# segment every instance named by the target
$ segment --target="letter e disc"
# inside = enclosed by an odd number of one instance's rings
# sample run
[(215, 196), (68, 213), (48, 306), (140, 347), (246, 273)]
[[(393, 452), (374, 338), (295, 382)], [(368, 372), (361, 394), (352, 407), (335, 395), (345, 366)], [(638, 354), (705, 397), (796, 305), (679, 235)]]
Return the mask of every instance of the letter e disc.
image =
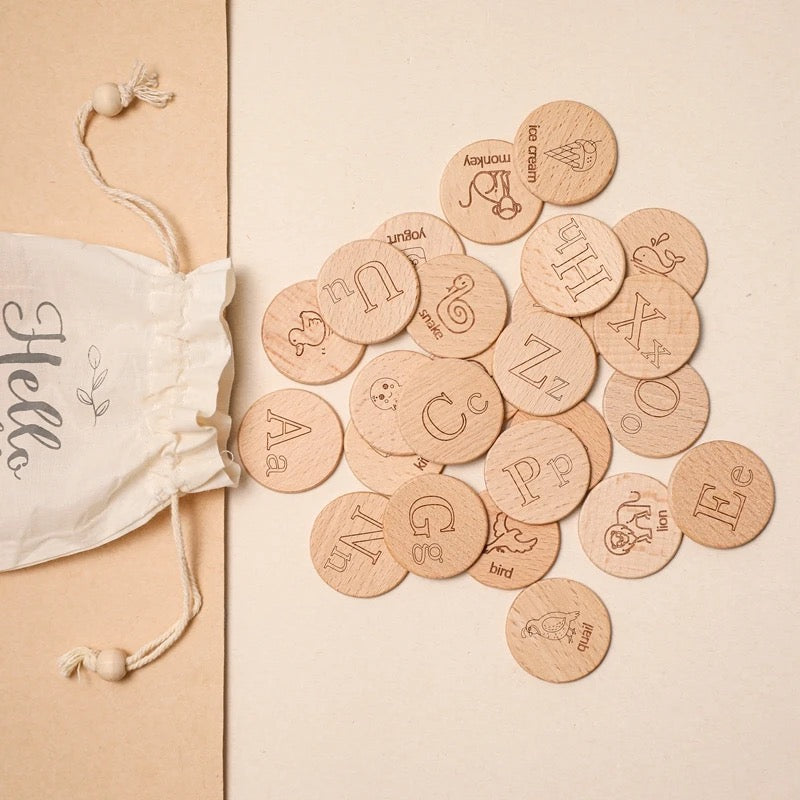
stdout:
[(308, 391), (295, 389), (284, 389), (265, 395), (253, 404), (243, 417), (238, 436), (238, 448), (242, 464), (251, 477), (267, 488), (288, 493), (304, 491), (320, 484), (334, 471), (341, 457), (343, 440), (342, 427), (336, 412), (322, 398)]
[(602, 662), (608, 650), (611, 637), (611, 624), (607, 609), (598, 596), (590, 589), (577, 581), (561, 578), (550, 578), (535, 583), (522, 591), (513, 602), (506, 620), (506, 638), (511, 653), (520, 666), (533, 676), (554, 683), (573, 681), (589, 674)]
[(488, 528), (486, 509), (477, 493), (460, 480), (446, 475), (427, 475), (414, 478), (402, 485), (390, 498), (384, 518), (384, 532), (386, 543), (395, 559), (412, 573), (428, 578), (446, 578), (464, 572), (477, 560), (486, 545)]
[(503, 432), (489, 451), (485, 463), (485, 480), (487, 489), (493, 501), (512, 518), (538, 525), (561, 520), (579, 505), (587, 490), (590, 478), (590, 463), (585, 449), (579, 438), (567, 428), (549, 420), (532, 420), (515, 425)]
[(732, 548), (749, 542), (763, 530), (772, 515), (775, 497), (774, 485), (767, 467), (755, 453), (740, 444), (727, 441), (711, 441), (690, 449), (678, 462), (674, 468), (668, 486), (670, 507), (681, 531), (699, 544), (717, 548)]
[(395, 561), (385, 544), (383, 536), (383, 519), (388, 500), (381, 495), (367, 492), (357, 492), (338, 497), (323, 508), (313, 524), (310, 541), (311, 560), (320, 577), (333, 588), (343, 594), (355, 597), (373, 597), (383, 594), (396, 587), (407, 576), (407, 571)]

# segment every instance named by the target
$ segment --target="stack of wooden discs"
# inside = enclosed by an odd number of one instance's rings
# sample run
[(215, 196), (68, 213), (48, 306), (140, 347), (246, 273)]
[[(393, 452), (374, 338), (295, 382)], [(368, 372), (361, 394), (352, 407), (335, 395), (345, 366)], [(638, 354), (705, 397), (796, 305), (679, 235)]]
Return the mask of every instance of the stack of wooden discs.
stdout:
[[(505, 628), (510, 652), (525, 670), (548, 681), (565, 682), (587, 675), (605, 658), (612, 630), (605, 605), (590, 588), (568, 578), (545, 578), (561, 546), (559, 521), (579, 508), (579, 538), (586, 555), (604, 572), (624, 578), (646, 577), (667, 565), (685, 534), (707, 547), (730, 548), (751, 540), (765, 527), (774, 506), (774, 487), (766, 466), (750, 449), (728, 441), (711, 441), (690, 449), (676, 464), (668, 486), (645, 474), (625, 473), (604, 478), (611, 459), (612, 437), (634, 453), (655, 458), (673, 456), (693, 446), (704, 430), (709, 414), (709, 396), (701, 377), (688, 363), (699, 341), (699, 316), (693, 300), (707, 273), (706, 247), (697, 229), (679, 213), (654, 207), (635, 211), (613, 225), (570, 210), (533, 227), (545, 203), (570, 207), (595, 197), (611, 180), (618, 156), (613, 130), (595, 110), (576, 102), (560, 101), (537, 108), (524, 120), (513, 141), (486, 139), (461, 149), (446, 166), (439, 191), (445, 220), (427, 213), (404, 213), (385, 222), (367, 238), (344, 244), (325, 261), (315, 278), (284, 288), (267, 307), (261, 335), (268, 358), (281, 373), (302, 384), (327, 384), (352, 372), (369, 346), (407, 331), (417, 348), (385, 351), (368, 361), (353, 378), (347, 428), (326, 400), (307, 390), (283, 389), (260, 398), (243, 417), (239, 434), (239, 455), (250, 476), (268, 488), (293, 493), (317, 486), (336, 469), (343, 449), (351, 470), (367, 489), (338, 497), (321, 510), (311, 532), (311, 558), (320, 576), (339, 593), (370, 598), (394, 589), (409, 573), (440, 580), (466, 572), (485, 586), (523, 590), (512, 603)], [(509, 309), (504, 283), (491, 267), (466, 254), (461, 237), (488, 245), (509, 242), (529, 232), (521, 257), (521, 281)], [(442, 470), (484, 457), (485, 488), (480, 492)], [(584, 400), (596, 381), (598, 352), (615, 371), (605, 387), (602, 415)]]

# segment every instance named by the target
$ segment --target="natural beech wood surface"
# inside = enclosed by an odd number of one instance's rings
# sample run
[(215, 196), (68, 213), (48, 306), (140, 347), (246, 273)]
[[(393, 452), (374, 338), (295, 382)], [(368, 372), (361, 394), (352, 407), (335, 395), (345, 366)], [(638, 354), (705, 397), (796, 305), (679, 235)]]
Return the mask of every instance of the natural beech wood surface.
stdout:
[(502, 433), (487, 455), (484, 467), (485, 483), (492, 500), (512, 518), (535, 524), (544, 524), (562, 519), (579, 505), (587, 491), (590, 477), (590, 464), (586, 450), (578, 437), (563, 425), (547, 420), (530, 420), (511, 427)]
[(659, 208), (648, 208), (635, 211), (618, 222), (613, 229), (625, 249), (629, 274), (659, 274), (674, 280), (692, 296), (696, 294), (704, 281), (707, 269), (707, 250), (701, 234), (691, 222), (676, 212)]
[(250, 407), (243, 418), (238, 435), (238, 449), (241, 462), (250, 476), (267, 488), (282, 492), (299, 492), (318, 486), (334, 471), (341, 457), (343, 441), (342, 427), (338, 416), (328, 403), (312, 392), (295, 389), (284, 389), (263, 396)]
[(529, 191), (544, 201), (558, 205), (572, 205), (584, 202), (597, 195), (608, 184), (615, 170), (617, 158), (617, 144), (613, 131), (604, 118), (595, 110), (578, 102), (564, 100), (548, 103), (531, 112), (517, 131), (513, 146), (514, 166), (518, 175)]
[(690, 359), (699, 341), (700, 325), (698, 311), (691, 297), (677, 283), (662, 276), (639, 275), (626, 278), (620, 291), (613, 301), (595, 314), (595, 341), (600, 353), (608, 363), (618, 371), (635, 378), (656, 378), (675, 372)]
[(591, 341), (576, 322), (565, 317), (541, 311), (513, 321), (498, 338), (495, 348), (493, 375), (504, 397), (521, 410), (537, 416), (546, 416), (563, 412), (580, 402), (590, 391), (596, 374), (597, 360)]
[[(547, 420), (563, 425), (573, 432), (580, 439), (586, 450), (590, 461), (591, 470), (589, 488), (594, 487), (604, 476), (610, 463), (612, 452), (612, 441), (610, 432), (603, 417), (593, 406), (586, 402), (582, 402), (567, 411), (560, 414), (547, 417)], [(510, 424), (513, 425), (536, 418), (524, 412), (519, 412)]]
[(325, 384), (336, 380), (349, 373), (360, 361), (365, 351), (365, 347), (342, 338), (332, 331), (322, 318), (318, 306), (315, 281), (309, 280), (294, 284), (281, 291), (268, 306), (263, 318), (261, 335), (264, 349), (271, 363), (284, 375), (298, 382), (308, 384)]
[(407, 571), (395, 561), (384, 542), (383, 533), (383, 519), (388, 502), (387, 498), (379, 494), (364, 492), (357, 492), (340, 496), (326, 505), (317, 516), (312, 528), (310, 540), (311, 559), (320, 577), (334, 589), (346, 595), (363, 598), (381, 595), (396, 587), (407, 575)]
[(419, 299), (419, 288), (416, 270), (410, 260), (400, 251), (385, 241), (371, 240), (358, 240), (344, 245), (335, 251), (324, 263), (317, 278), (317, 297), (322, 317), (334, 331), (344, 338), (357, 343), (367, 344), (385, 341), (403, 330), (413, 315)]
[(396, 215), (383, 223), (371, 234), (370, 238), (384, 241), (401, 251), (416, 267), (439, 256), (449, 254), (464, 254), (464, 246), (460, 238), (450, 225), (437, 216), (423, 212), (408, 212)]
[(763, 530), (772, 515), (775, 499), (774, 484), (768, 468), (758, 456), (743, 445), (727, 441), (711, 441), (692, 448), (677, 463), (671, 475), (668, 488), (670, 508), (682, 532), (700, 544), (716, 548), (732, 548), (749, 542)]
[(579, 317), (575, 320), (582, 328), (589, 338), (596, 353), (599, 353), (596, 342), (594, 331), (594, 326), (595, 322), (594, 319), (595, 315), (593, 314)]
[(650, 476), (636, 473), (623, 473), (608, 477), (597, 485), (589, 494), (581, 506), (578, 529), (580, 541), (584, 551), (591, 561), (602, 570), (614, 576), (625, 578), (637, 578), (650, 575), (662, 569), (675, 555), (682, 541), (682, 535), (668, 507), (666, 486)]
[(546, 311), (531, 294), (523, 283), (515, 292), (511, 304), (510, 315), (512, 322), (535, 312)]
[(636, 379), (615, 371), (606, 385), (603, 398), (603, 413), (611, 433), (617, 441), (631, 451), (644, 456), (659, 458), (675, 455), (690, 447), (701, 435), (708, 420), (710, 403), (707, 388), (699, 374), (688, 364), (668, 376), (650, 379)]
[(416, 455), (395, 455), (383, 452), (375, 448), (364, 439), (351, 421), (347, 426), (344, 438), (344, 453), (348, 464), (355, 477), (373, 491), (389, 496), (406, 481), (420, 474), (434, 474), (442, 472), (443, 466)]
[(542, 210), (542, 202), (525, 189), (512, 166), (512, 143), (501, 140), (492, 139), (477, 141), (461, 149), (446, 165), (440, 184), (440, 201), (445, 217), (461, 235), (473, 241), (488, 244), (502, 244), (518, 238), (531, 228)]
[(414, 478), (402, 485), (390, 498), (384, 517), (384, 534), (386, 543), (394, 557), (402, 566), (417, 575), (430, 578), (448, 578), (467, 570), (482, 553), (487, 541), (488, 525), (486, 509), (477, 493), (460, 480), (447, 475), (426, 475)]
[(507, 616), (506, 627), (506, 639), (512, 655), (522, 668), (534, 676), (553, 683), (562, 683), (578, 679), (592, 672), (603, 660), (608, 650), (611, 637), (611, 623), (607, 609), (598, 596), (586, 586), (576, 581), (563, 578), (550, 578), (535, 583), (520, 593), (514, 601)]
[(533, 525), (511, 518), (495, 504), (486, 491), (479, 494), (488, 514), (489, 533), (487, 542), (479, 559), (469, 568), (469, 574), (481, 583), (491, 587), (505, 589), (520, 589), (542, 578), (552, 566), (558, 554), (560, 546), (560, 528), (557, 522), (541, 525)]
[(622, 244), (609, 226), (590, 216), (575, 214), (566, 214), (549, 219), (534, 229), (525, 241), (521, 257), (521, 277), (530, 294), (548, 311), (572, 317), (577, 317), (592, 313), (608, 304), (619, 291), (626, 273), (626, 259)]
[[(491, 377), (493, 374), (493, 366), (495, 343), (486, 350), (469, 358), (468, 360), (481, 365)], [(517, 413), (518, 409), (512, 404), (504, 398), (504, 414), (506, 421), (510, 419)]]
[(480, 364), (456, 359), (435, 359), (419, 366), (401, 390), (397, 414), (402, 435), (412, 451), (441, 464), (465, 463), (474, 459), (486, 452), (498, 436), (504, 420), (503, 398), (494, 381)]
[(412, 455), (414, 452), (401, 433), (397, 411), (401, 391), (410, 381), (419, 368), (430, 361), (429, 357), (415, 351), (393, 350), (382, 354), (368, 362), (357, 374), (351, 388), (349, 403), (352, 422), (367, 442), (380, 451), (394, 455)]
[(407, 328), (408, 332), (423, 349), (432, 354), (443, 357), (466, 358), (485, 351), (495, 341), (505, 325), (507, 314), (507, 300), (503, 284), (495, 272), (478, 260), (465, 255), (443, 255), (419, 265), (420, 297), (418, 309)]

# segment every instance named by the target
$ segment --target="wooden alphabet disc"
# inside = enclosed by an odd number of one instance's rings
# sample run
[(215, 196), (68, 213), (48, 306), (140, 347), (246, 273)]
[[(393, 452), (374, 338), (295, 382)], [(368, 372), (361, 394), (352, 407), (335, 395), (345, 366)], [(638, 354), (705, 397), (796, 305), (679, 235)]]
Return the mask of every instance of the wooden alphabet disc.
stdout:
[(499, 434), (504, 420), (503, 399), (495, 383), (482, 366), (476, 363), (454, 359), (436, 359), (419, 366), (401, 390), (397, 415), (402, 434), (411, 449), (426, 458), (442, 464), (464, 463), (473, 460), (487, 451)]
[(465, 358), (484, 351), (495, 341), (505, 325), (507, 313), (507, 301), (504, 287), (496, 273), (478, 260), (465, 255), (443, 255), (417, 266), (420, 283), (420, 301), (417, 311), (408, 326), (408, 332), (421, 347), (433, 355), (455, 358)]
[(763, 530), (772, 515), (775, 496), (772, 478), (764, 462), (753, 452), (740, 444), (727, 441), (711, 441), (692, 448), (678, 461), (671, 475), (668, 488), (670, 508), (682, 532), (700, 544), (716, 548), (732, 548), (749, 542)]
[[(481, 365), (490, 376), (493, 376), (493, 365), (495, 344), (483, 352), (473, 356), (467, 360)], [(506, 421), (513, 417), (519, 410), (504, 398), (504, 413)]]
[(551, 218), (534, 229), (525, 242), (521, 258), (521, 275), (527, 289), (545, 309), (557, 314), (574, 317), (590, 314), (608, 304), (619, 291), (626, 273), (626, 259), (622, 245), (610, 227), (595, 218), (577, 214), (568, 214)]
[(485, 463), (485, 480), (487, 489), (493, 501), (513, 519), (538, 525), (561, 520), (580, 504), (588, 488), (590, 476), (590, 463), (585, 449), (579, 438), (567, 428), (549, 420), (533, 420), (514, 425), (503, 432), (488, 452)]
[(266, 488), (288, 493), (304, 491), (320, 484), (334, 471), (340, 459), (342, 450), (342, 427), (336, 412), (322, 398), (308, 391), (295, 389), (284, 389), (265, 395), (253, 404), (243, 417), (238, 436), (238, 448), (242, 465), (253, 478)]
[(460, 480), (446, 475), (427, 475), (414, 478), (404, 484), (391, 496), (384, 517), (384, 534), (386, 543), (395, 559), (412, 573), (429, 578), (448, 578), (467, 570), (481, 554), (487, 542), (488, 525), (486, 510), (478, 494)]
[(703, 380), (693, 368), (687, 364), (671, 375), (658, 378), (642, 379), (631, 378), (619, 372), (613, 374), (606, 385), (603, 400), (604, 416), (615, 439), (628, 449), (640, 455), (657, 458), (671, 456), (683, 451), (694, 443), (705, 428), (709, 414), (709, 395)]
[(419, 474), (436, 474), (442, 472), (443, 466), (427, 460), (418, 455), (392, 455), (376, 449), (363, 438), (351, 421), (346, 428), (344, 440), (344, 453), (349, 466), (356, 478), (373, 491), (389, 496), (403, 483)]
[(396, 587), (407, 576), (407, 571), (395, 561), (384, 542), (383, 519), (388, 500), (380, 494), (357, 492), (338, 497), (323, 508), (313, 524), (310, 540), (311, 559), (320, 577), (334, 589), (346, 595), (363, 598), (381, 595)]
[(464, 254), (464, 247), (457, 233), (445, 222), (435, 215), (422, 212), (409, 212), (394, 216), (378, 227), (369, 238), (384, 241), (398, 249), (408, 258), (415, 267), (439, 256), (449, 254)]
[(393, 455), (411, 455), (415, 453), (401, 433), (397, 411), (400, 393), (420, 367), (430, 362), (429, 357), (415, 351), (397, 350), (384, 353), (371, 360), (357, 374), (351, 388), (349, 405), (352, 422), (367, 442), (379, 451)]
[(309, 384), (324, 384), (334, 381), (350, 372), (362, 358), (365, 347), (342, 338), (332, 331), (320, 314), (317, 301), (315, 281), (309, 280), (294, 284), (281, 291), (268, 306), (262, 322), (262, 343), (269, 360), (281, 373), (298, 382)]
[(591, 341), (577, 323), (565, 317), (542, 311), (514, 320), (503, 332), (497, 340), (494, 357), (494, 377), (504, 397), (521, 410), (537, 416), (547, 416), (565, 411), (583, 399), (591, 389), (596, 374), (597, 360)]
[[(547, 417), (548, 420), (563, 425), (573, 432), (580, 439), (586, 450), (589, 457), (591, 469), (589, 488), (594, 487), (604, 476), (610, 463), (612, 452), (612, 444), (611, 435), (603, 417), (593, 406), (586, 402), (582, 402), (567, 411), (560, 414)], [(511, 424), (516, 424), (538, 418), (523, 412), (519, 412)]]
[(553, 683), (562, 683), (578, 679), (592, 672), (603, 660), (608, 650), (611, 637), (611, 624), (607, 609), (598, 596), (590, 589), (577, 581), (561, 578), (550, 578), (535, 583), (522, 591), (514, 601), (508, 614), (506, 625), (506, 639), (512, 655), (522, 668), (534, 676)]
[(616, 139), (610, 126), (600, 114), (588, 106), (572, 101), (556, 101), (544, 105), (532, 111), (519, 128), (514, 141), (514, 164), (518, 175), (530, 192), (544, 201), (558, 205), (572, 205), (585, 202), (598, 194), (608, 184), (615, 170), (617, 159)]
[(602, 570), (617, 577), (636, 578), (650, 575), (660, 570), (674, 557), (682, 540), (682, 535), (669, 509), (667, 498), (667, 488), (660, 482), (650, 476), (636, 473), (624, 473), (607, 477), (589, 493), (581, 508), (578, 527), (581, 544), (588, 558)]
[(600, 352), (607, 362), (618, 371), (635, 378), (657, 378), (675, 372), (689, 360), (699, 341), (700, 324), (697, 310), (690, 296), (675, 282), (661, 276), (649, 275), (638, 275), (626, 278), (620, 291), (614, 300), (595, 314), (595, 341)]
[(694, 225), (683, 216), (673, 211), (657, 208), (648, 208), (638, 210), (626, 216), (614, 226), (614, 231), (621, 241), (627, 256), (629, 274), (655, 274), (671, 278), (684, 288), (691, 296), (695, 295), (705, 279), (707, 268), (707, 252), (702, 236)]
[(480, 496), (487, 510), (489, 522), (489, 538), (481, 556), (469, 570), (469, 574), (484, 585), (505, 589), (520, 589), (542, 578), (552, 566), (558, 554), (560, 546), (560, 531), (558, 523), (535, 525), (512, 519), (495, 504), (487, 492), (482, 492)]
[(317, 279), (317, 296), (322, 317), (334, 331), (344, 338), (357, 343), (366, 344), (385, 341), (404, 329), (413, 315), (419, 299), (419, 287), (416, 271), (410, 260), (400, 251), (384, 241), (372, 240), (358, 240), (342, 246), (329, 257), (323, 265)]
[(458, 152), (446, 166), (440, 183), (440, 201), (447, 220), (461, 235), (476, 242), (488, 244), (499, 244), (514, 240), (529, 230), (541, 212), (542, 202), (525, 189), (514, 170), (512, 163), (512, 146), (510, 142), (492, 139), (474, 142)]

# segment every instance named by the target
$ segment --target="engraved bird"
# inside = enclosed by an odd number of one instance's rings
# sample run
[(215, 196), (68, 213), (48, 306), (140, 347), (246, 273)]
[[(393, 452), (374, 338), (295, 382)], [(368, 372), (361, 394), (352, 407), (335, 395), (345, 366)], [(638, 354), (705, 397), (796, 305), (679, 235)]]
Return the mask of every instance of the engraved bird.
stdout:
[(288, 334), (288, 340), (295, 348), (296, 356), (302, 356), (306, 346), (315, 347), (320, 346), (329, 335), (330, 330), (318, 312), (305, 310), (300, 312), (299, 317), (302, 327), (292, 328)]
[(496, 515), (493, 523), (491, 535), (484, 552), (489, 553), (493, 551), (500, 553), (525, 553), (531, 550), (538, 543), (538, 537), (524, 533), (518, 528), (510, 528), (508, 524), (509, 518), (503, 511)]
[(522, 638), (530, 637), (537, 635), (552, 641), (557, 641), (566, 637), (570, 643), (575, 632), (574, 623), (580, 612), (576, 611), (568, 612), (552, 611), (538, 618), (531, 619), (523, 626), (521, 634)]

